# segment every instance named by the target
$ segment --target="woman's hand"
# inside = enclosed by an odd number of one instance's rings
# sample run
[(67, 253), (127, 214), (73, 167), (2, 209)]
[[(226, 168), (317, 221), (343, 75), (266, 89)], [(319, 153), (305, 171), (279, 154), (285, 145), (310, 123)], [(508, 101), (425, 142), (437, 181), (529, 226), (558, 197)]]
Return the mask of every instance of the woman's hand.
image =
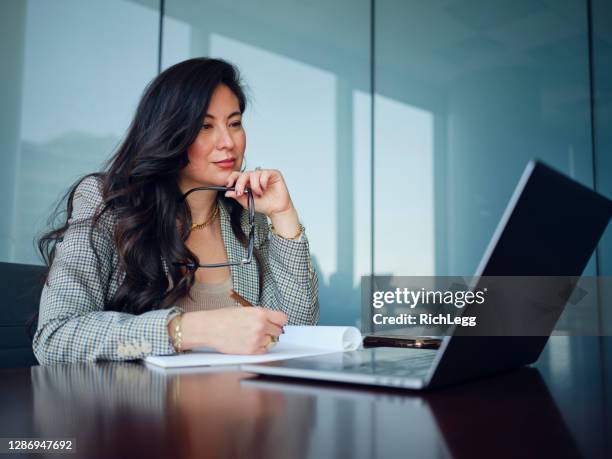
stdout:
[(227, 191), (225, 196), (233, 198), (237, 201), (245, 208), (247, 208), (247, 196), (244, 192), (245, 188), (250, 188), (255, 199), (255, 210), (271, 218), (273, 214), (284, 213), (290, 210), (293, 206), (288, 190), (283, 177), (280, 171), (273, 169), (256, 169), (258, 170), (241, 172), (237, 171), (232, 172), (228, 177), (226, 183), (228, 187), (235, 186), (235, 191)]
[(208, 311), (201, 311), (185, 313), (182, 318), (182, 349), (188, 350), (198, 347), (210, 347), (227, 354), (262, 354), (267, 352), (271, 337), (278, 337), (282, 332), (282, 327), (288, 322), (288, 317), (284, 312), (271, 310), (259, 307), (242, 307), (238, 308), (226, 308)]
[(226, 182), (227, 187), (235, 186), (235, 191), (226, 191), (225, 196), (235, 199), (246, 209), (248, 205), (248, 198), (244, 191), (248, 187), (253, 194), (256, 212), (262, 213), (269, 217), (277, 233), (286, 238), (294, 237), (300, 230), (298, 214), (294, 207), (286, 184), (280, 171), (273, 169), (256, 169), (258, 170), (241, 172), (235, 171), (231, 173)]

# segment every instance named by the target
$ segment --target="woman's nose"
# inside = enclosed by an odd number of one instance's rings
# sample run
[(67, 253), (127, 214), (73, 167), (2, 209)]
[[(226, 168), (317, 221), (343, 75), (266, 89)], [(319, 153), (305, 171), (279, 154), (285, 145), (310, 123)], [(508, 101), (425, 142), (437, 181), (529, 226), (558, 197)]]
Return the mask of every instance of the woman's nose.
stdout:
[(220, 131), (220, 134), (218, 139), (217, 140), (217, 149), (232, 149), (234, 146), (234, 142), (228, 130), (226, 129), (225, 129)]

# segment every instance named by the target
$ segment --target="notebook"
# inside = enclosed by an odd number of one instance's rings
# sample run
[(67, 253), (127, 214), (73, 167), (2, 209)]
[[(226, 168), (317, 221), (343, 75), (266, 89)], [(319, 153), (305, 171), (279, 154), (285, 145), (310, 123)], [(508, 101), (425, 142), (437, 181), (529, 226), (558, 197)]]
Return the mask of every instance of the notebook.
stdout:
[(164, 368), (235, 365), (266, 362), (355, 350), (361, 347), (362, 339), (360, 331), (354, 327), (330, 326), (284, 326), (285, 333), (280, 336), (277, 344), (265, 354), (259, 355), (233, 355), (220, 353), (210, 348), (199, 348), (187, 353), (165, 356), (149, 356), (144, 359), (145, 363)]

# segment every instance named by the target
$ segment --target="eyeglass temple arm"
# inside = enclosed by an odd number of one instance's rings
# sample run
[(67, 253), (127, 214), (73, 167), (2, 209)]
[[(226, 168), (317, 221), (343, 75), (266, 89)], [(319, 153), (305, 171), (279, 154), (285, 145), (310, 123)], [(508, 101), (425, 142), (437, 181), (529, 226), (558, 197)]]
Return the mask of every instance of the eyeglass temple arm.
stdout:
[[(197, 265), (198, 268), (216, 268), (232, 266), (240, 266), (248, 264), (252, 261), (247, 258), (239, 262), (217, 263), (201, 265)], [(188, 263), (173, 262), (173, 266), (184, 266), (188, 268), (188, 269), (192, 269), (196, 268), (196, 266)]]
[[(193, 188), (189, 190), (179, 198), (179, 202), (187, 198), (187, 196), (194, 192), (199, 191), (204, 191), (208, 190), (213, 191), (235, 191), (235, 187), (215, 186), (206, 186), (202, 187), (199, 187)], [(251, 189), (247, 188), (243, 191), (246, 193), (249, 193)]]

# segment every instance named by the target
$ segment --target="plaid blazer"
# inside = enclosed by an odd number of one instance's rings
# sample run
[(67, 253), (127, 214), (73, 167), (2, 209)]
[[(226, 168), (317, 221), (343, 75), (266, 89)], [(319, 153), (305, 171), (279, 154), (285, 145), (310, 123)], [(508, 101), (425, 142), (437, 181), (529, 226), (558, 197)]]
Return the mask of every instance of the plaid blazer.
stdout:
[[(55, 257), (41, 295), (38, 326), (33, 341), (33, 352), (41, 364), (64, 363), (81, 361), (138, 359), (150, 355), (166, 355), (175, 353), (167, 332), (167, 324), (171, 317), (182, 310), (177, 307), (149, 311), (139, 315), (105, 310), (105, 304), (111, 300), (126, 275), (120, 267), (118, 254), (113, 239), (113, 229), (117, 217), (106, 211), (92, 235), (92, 242), (97, 251), (92, 250), (89, 239), (91, 219), (103, 204), (99, 179), (88, 177), (78, 186), (73, 199), (73, 211), (68, 221), (69, 225), (62, 240), (57, 243)], [(311, 263), (308, 242), (305, 235), (297, 241), (283, 239), (270, 233), (266, 216), (256, 213), (255, 244), (263, 261), (263, 284), (259, 284), (259, 265), (254, 261), (247, 265), (230, 268), (234, 290), (253, 304), (287, 312), (290, 324), (316, 324), (319, 317), (318, 280)], [(229, 260), (239, 260), (246, 257), (247, 249), (236, 239), (231, 228), (229, 211), (220, 200), (221, 230)], [(247, 212), (243, 212), (242, 227), (247, 235), (249, 228)]]

